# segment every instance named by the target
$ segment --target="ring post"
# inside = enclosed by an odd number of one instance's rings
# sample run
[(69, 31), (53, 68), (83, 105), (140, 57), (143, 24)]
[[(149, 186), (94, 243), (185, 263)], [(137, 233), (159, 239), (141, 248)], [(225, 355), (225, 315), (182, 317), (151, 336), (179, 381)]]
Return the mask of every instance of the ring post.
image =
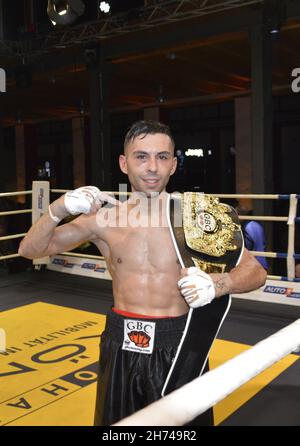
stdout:
[(290, 203), (288, 223), (288, 240), (287, 273), (288, 279), (291, 280), (295, 278), (295, 260), (294, 256), (295, 252), (294, 253), (295, 243), (295, 220), (297, 213), (297, 204), (298, 202), (296, 194), (291, 194), (290, 199)]
[[(33, 181), (32, 186), (32, 225), (48, 211), (50, 191), (50, 186), (48, 181)], [(33, 264), (37, 266), (42, 265), (48, 264), (51, 258), (47, 257), (39, 258), (33, 260)]]

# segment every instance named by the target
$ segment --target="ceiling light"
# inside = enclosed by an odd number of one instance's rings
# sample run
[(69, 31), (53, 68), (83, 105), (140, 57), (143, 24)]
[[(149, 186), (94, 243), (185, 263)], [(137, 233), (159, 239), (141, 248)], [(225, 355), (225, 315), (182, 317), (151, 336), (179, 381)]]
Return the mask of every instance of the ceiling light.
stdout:
[(106, 14), (108, 14), (110, 11), (111, 6), (110, 5), (108, 2), (102, 1), (101, 1), (99, 5), (99, 7), (100, 11)]
[(53, 5), (55, 12), (59, 14), (61, 16), (66, 15), (64, 14), (68, 14), (67, 13), (69, 6), (67, 2), (62, 0), (53, 1)]
[(190, 157), (190, 156), (194, 157), (192, 156), (199, 157), (204, 157), (204, 150), (202, 149), (191, 149), (191, 148), (186, 151), (185, 152), (185, 156)]
[(68, 25), (72, 23), (85, 12), (85, 5), (82, 0), (48, 0), (47, 12), (50, 20), (54, 26), (57, 25)]
[(277, 34), (281, 31), (277, 28), (275, 28), (271, 30), (270, 33), (273, 34)]

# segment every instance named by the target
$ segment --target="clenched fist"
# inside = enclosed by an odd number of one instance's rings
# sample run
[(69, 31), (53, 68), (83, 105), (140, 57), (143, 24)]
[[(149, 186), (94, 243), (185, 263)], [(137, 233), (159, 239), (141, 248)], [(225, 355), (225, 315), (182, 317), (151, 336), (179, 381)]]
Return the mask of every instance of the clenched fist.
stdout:
[(117, 200), (105, 193), (100, 191), (97, 187), (93, 186), (85, 186), (66, 193), (64, 197), (64, 204), (68, 212), (72, 215), (77, 215), (82, 213), (86, 214), (95, 213), (101, 207), (104, 202), (108, 202), (115, 205), (120, 204)]
[(210, 276), (196, 267), (191, 267), (186, 270), (187, 275), (178, 281), (178, 286), (182, 295), (186, 301), (189, 306), (193, 308), (197, 308), (209, 304), (214, 299), (216, 295), (215, 290), (214, 283)]

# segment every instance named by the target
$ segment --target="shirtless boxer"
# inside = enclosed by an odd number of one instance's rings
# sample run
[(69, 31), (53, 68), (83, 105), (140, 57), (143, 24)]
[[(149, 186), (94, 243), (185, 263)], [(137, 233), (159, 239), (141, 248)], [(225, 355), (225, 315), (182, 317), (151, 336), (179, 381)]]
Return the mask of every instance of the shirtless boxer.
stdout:
[[(20, 245), (19, 254), (30, 259), (52, 255), (73, 249), (85, 241), (92, 241), (104, 256), (113, 281), (114, 306), (107, 317), (105, 330), (101, 337), (101, 350), (95, 420), (95, 425), (109, 425), (136, 411), (158, 399), (184, 329), (189, 304), (195, 307), (209, 304), (213, 299), (229, 293), (242, 293), (260, 287), (266, 279), (266, 272), (245, 248), (240, 264), (229, 273), (207, 275), (196, 268), (181, 270), (165, 219), (166, 185), (176, 169), (176, 158), (174, 154), (174, 142), (168, 127), (153, 121), (139, 121), (132, 126), (125, 137), (124, 152), (119, 159), (120, 168), (129, 178), (133, 194), (126, 202), (120, 203), (93, 187), (80, 188), (64, 195), (52, 203), (47, 213), (33, 225)], [(159, 217), (160, 226), (137, 224), (154, 213)], [(141, 198), (141, 206), (133, 224), (129, 217), (136, 203), (136, 198)], [(71, 222), (57, 227), (57, 223), (69, 215), (82, 214)], [(107, 201), (115, 206), (110, 209), (100, 208), (103, 201)], [(129, 221), (124, 226), (124, 218)]]

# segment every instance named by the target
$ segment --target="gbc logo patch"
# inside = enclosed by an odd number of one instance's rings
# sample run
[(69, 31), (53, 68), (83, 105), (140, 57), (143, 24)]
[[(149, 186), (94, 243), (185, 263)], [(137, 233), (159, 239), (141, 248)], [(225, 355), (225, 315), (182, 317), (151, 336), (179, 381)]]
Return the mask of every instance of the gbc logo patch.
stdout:
[(155, 322), (144, 321), (138, 320), (130, 320), (126, 319), (128, 320), (124, 320), (124, 336), (122, 349), (142, 353), (151, 354), (153, 350), (154, 343), (155, 329)]
[(130, 340), (131, 341), (138, 347), (145, 348), (149, 347), (149, 342), (151, 339), (149, 335), (148, 335), (143, 331), (133, 331), (127, 334)]

